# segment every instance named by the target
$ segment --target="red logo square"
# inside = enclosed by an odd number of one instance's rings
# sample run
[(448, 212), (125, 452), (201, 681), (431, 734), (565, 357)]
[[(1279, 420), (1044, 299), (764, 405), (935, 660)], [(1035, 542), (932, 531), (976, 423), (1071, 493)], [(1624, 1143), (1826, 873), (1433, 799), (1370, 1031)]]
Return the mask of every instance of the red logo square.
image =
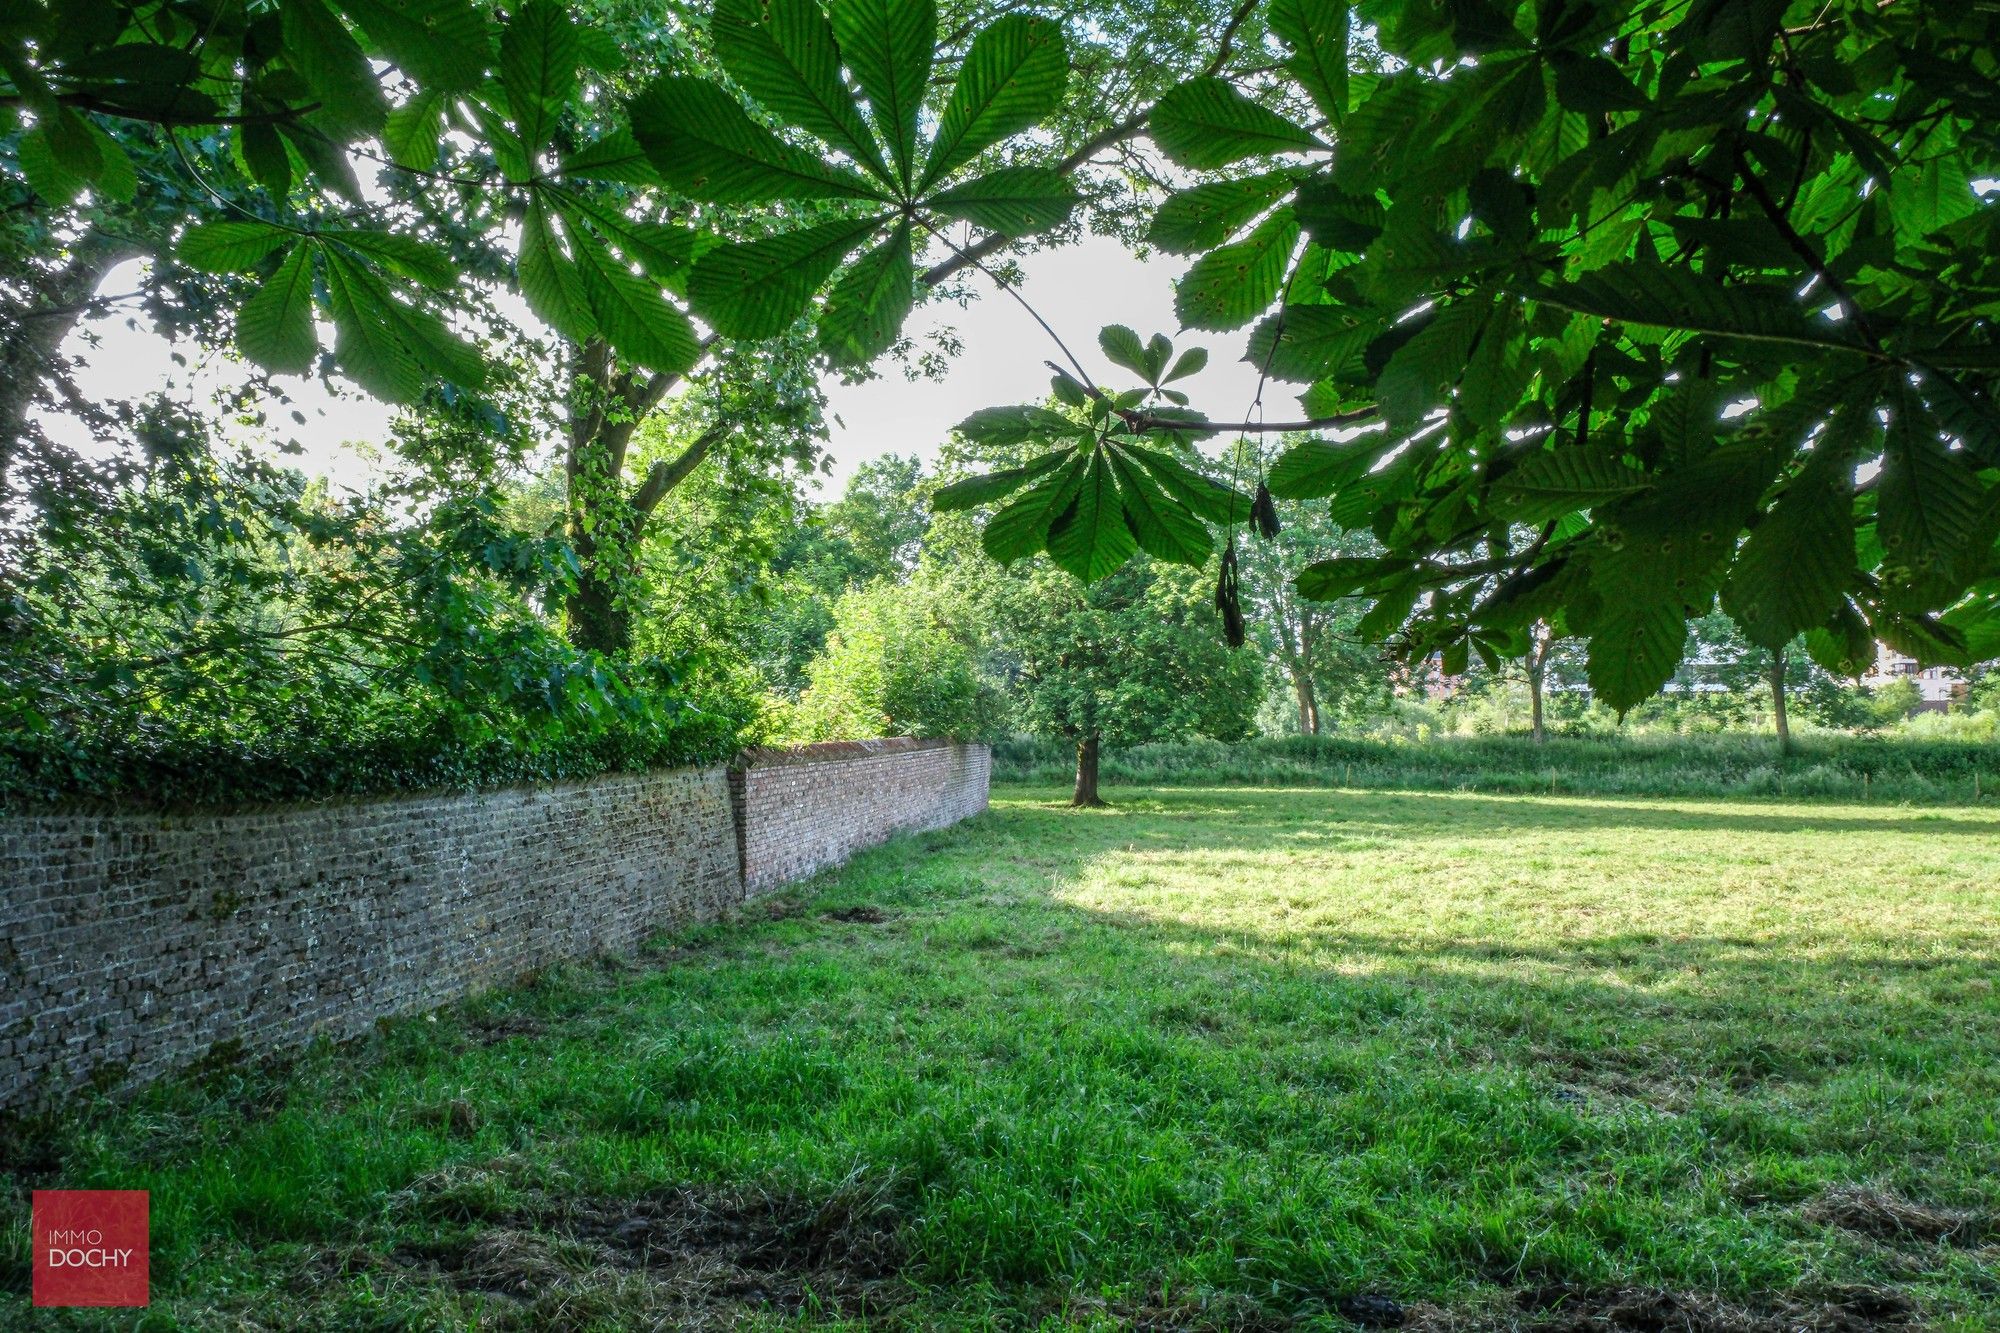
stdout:
[(91, 1190), (87, 1191), (35, 1190), (32, 1196), (32, 1302), (34, 1306), (132, 1307), (149, 1305), (149, 1194), (145, 1191)]

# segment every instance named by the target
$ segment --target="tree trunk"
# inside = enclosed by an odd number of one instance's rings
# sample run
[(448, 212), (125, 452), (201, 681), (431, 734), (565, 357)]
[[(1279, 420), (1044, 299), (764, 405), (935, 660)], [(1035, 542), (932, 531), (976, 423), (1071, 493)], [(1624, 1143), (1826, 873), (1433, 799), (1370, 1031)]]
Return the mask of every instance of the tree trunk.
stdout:
[(1539, 622), (1531, 629), (1531, 643), (1526, 662), (1531, 698), (1531, 730), (1533, 742), (1538, 745), (1546, 743), (1545, 716), (1544, 712), (1546, 671), (1554, 640), (1553, 629)]
[(1786, 662), (1783, 649), (1773, 654), (1769, 677), (1773, 695), (1774, 719), (1780, 752), (1785, 755), (1792, 752), (1792, 743), (1789, 731), (1786, 695)]
[(619, 369), (603, 341), (594, 339), (578, 352), (578, 382), (565, 461), (569, 537), (578, 562), (576, 585), (566, 604), (569, 640), (579, 648), (619, 657), (629, 654), (633, 639), (632, 591), (639, 572), (639, 548), (648, 519), (668, 493), (696, 469), (727, 431), (716, 426), (692, 442), (674, 460), (656, 460), (636, 488), (627, 490), (624, 479), (627, 451), (634, 431), (681, 377)]
[(1316, 735), (1320, 733), (1315, 693), (1310, 674), (1302, 665), (1294, 665), (1292, 672), (1297, 702), (1300, 732), (1304, 735)]
[(1071, 803), (1073, 807), (1096, 808), (1106, 804), (1099, 795), (1100, 735), (1093, 733), (1079, 742), (1076, 750), (1077, 760), (1075, 786)]

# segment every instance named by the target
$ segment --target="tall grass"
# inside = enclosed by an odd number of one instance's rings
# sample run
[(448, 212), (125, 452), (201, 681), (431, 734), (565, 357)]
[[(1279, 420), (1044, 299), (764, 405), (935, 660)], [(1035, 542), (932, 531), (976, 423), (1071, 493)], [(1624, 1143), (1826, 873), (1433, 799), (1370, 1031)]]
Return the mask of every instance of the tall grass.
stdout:
[[(2000, 799), (2000, 745), (1968, 742), (1816, 736), (1801, 741), (1792, 755), (1781, 755), (1770, 738), (1734, 735), (1696, 737), (1642, 735), (1625, 737), (1556, 737), (1541, 746), (1524, 737), (1442, 737), (1420, 741), (1292, 736), (1228, 744), (1205, 741), (1162, 743), (1105, 752), (1101, 775), (1106, 782), (1146, 785), (1254, 784), (1587, 795), (1817, 798), (1926, 804), (1962, 804)], [(1054, 784), (1073, 773), (1074, 751), (1058, 742), (1016, 739), (994, 745), (995, 780)]]

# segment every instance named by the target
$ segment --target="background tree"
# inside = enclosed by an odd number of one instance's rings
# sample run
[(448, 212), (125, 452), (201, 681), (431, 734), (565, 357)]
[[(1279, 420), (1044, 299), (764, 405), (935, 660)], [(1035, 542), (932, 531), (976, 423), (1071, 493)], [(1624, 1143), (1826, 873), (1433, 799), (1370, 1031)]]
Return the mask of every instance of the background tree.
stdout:
[(987, 592), (989, 609), (1000, 638), (1004, 676), (1015, 699), (1018, 723), (1027, 731), (1062, 739), (1076, 746), (1077, 766), (1073, 805), (1100, 806), (1099, 761), (1103, 748), (1193, 736), (1235, 741), (1250, 734), (1263, 690), (1262, 662), (1254, 655), (1229, 649), (1214, 623), (1209, 584), (1200, 573), (1160, 562), (1134, 561), (1089, 587), (1039, 561), (993, 580)]
[[(1246, 536), (1237, 546), (1240, 596), (1256, 642), (1276, 672), (1288, 684), (1300, 734), (1316, 735), (1330, 729), (1336, 719), (1386, 698), (1389, 673), (1380, 648), (1364, 641), (1358, 628), (1367, 608), (1359, 598), (1329, 603), (1302, 598), (1291, 580), (1298, 569), (1320, 559), (1374, 554), (1378, 549), (1371, 535), (1337, 528), (1323, 506), (1276, 500), (1271, 508), (1280, 525), (1274, 535)], [(1220, 475), (1254, 476), (1258, 461), (1251, 446), (1239, 445), (1224, 465)]]

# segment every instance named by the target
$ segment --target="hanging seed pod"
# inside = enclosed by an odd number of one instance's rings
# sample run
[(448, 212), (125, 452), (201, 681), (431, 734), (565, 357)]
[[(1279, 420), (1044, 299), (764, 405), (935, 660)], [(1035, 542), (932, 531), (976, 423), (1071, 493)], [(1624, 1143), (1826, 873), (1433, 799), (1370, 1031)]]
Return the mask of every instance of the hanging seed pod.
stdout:
[(1237, 563), (1235, 543), (1232, 536), (1223, 556), (1215, 597), (1215, 605), (1221, 617), (1225, 642), (1232, 648), (1242, 648), (1246, 639), (1244, 618), (1242, 614), (1237, 574)]
[(1251, 512), (1252, 519), (1260, 536), (1267, 541), (1275, 539), (1281, 531), (1281, 525), (1272, 494), (1261, 480), (1256, 491)]

